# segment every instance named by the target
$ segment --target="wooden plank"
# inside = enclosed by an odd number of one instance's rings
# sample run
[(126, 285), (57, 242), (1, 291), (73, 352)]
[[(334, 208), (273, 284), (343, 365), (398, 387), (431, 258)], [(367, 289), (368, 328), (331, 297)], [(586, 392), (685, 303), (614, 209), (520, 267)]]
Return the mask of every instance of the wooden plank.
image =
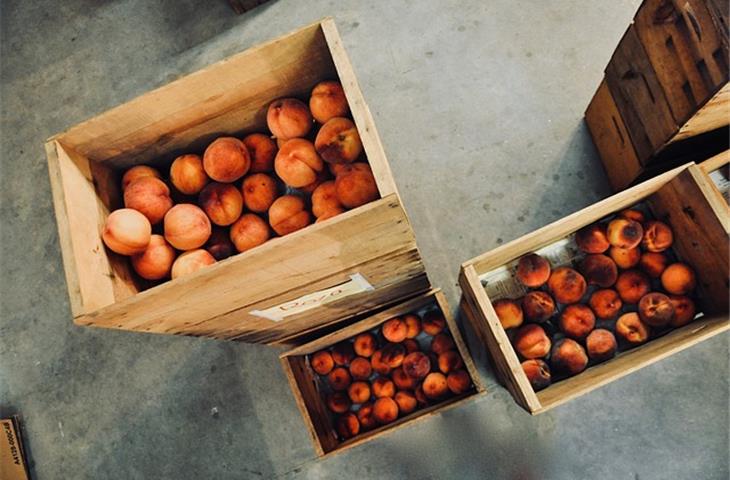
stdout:
[(676, 135), (671, 140), (671, 144), (696, 136), (702, 133), (710, 131), (720, 127), (724, 127), (730, 124), (730, 84), (726, 84), (709, 100), (681, 127)]
[(714, 171), (723, 168), (724, 178), (729, 178), (730, 150), (726, 151), (711, 158), (699, 165), (699, 171), (691, 170), (696, 182), (702, 191), (708, 203), (719, 220), (727, 234), (730, 235), (730, 204), (713, 180), (709, 175)]
[(720, 168), (724, 165), (730, 164), (730, 150), (726, 150), (702, 162), (698, 165), (704, 173), (709, 174), (714, 171)]

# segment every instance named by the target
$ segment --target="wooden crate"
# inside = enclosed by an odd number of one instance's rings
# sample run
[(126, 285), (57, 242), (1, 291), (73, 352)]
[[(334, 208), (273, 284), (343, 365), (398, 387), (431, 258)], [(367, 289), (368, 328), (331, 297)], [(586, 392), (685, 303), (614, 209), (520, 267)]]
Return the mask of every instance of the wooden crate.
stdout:
[[(382, 436), (400, 427), (408, 425), (462, 404), (485, 392), (485, 388), (449, 308), (444, 296), (440, 290), (434, 289), (327, 335), (300, 346), (282, 354), (280, 360), (287, 376), (298, 406), (304, 419), (313, 442), (318, 456), (325, 456), (343, 451)], [(421, 311), (434, 307), (440, 309), (446, 319), (448, 328), (473, 383), (473, 388), (469, 391), (415, 411), (391, 423), (366, 432), (343, 442), (338, 439), (331, 417), (318, 389), (317, 375), (312, 369), (307, 359), (308, 355), (327, 348), (361, 333), (372, 330), (391, 318), (416, 311)]]
[(699, 165), (700, 169), (708, 178), (708, 184), (715, 194), (714, 208), (721, 210), (726, 210), (730, 209), (730, 150), (727, 150), (706, 160)]
[[(409, 221), (404, 210), (373, 120), (332, 19), (325, 19), (272, 41), (259, 45), (153, 91), (54, 136), (46, 142), (49, 171), (73, 319), (76, 324), (147, 332), (191, 335), (265, 343), (281, 343), (351, 315), (430, 289)], [(239, 136), (265, 128), (266, 107), (275, 98), (306, 95), (317, 82), (327, 79), (340, 79), (379, 190), (380, 199), (225, 260), (193, 274), (141, 291), (127, 259), (105, 250), (99, 233), (110, 211), (120, 206), (120, 170), (144, 162), (166, 167), (178, 154), (201, 150), (220, 134)]]
[[(706, 176), (698, 166), (689, 164), (660, 175), (464, 263), (459, 274), (464, 297), (465, 313), (492, 356), (498, 374), (517, 402), (532, 414), (541, 413), (726, 330), (730, 327), (728, 316), (728, 291), (729, 283), (728, 234), (730, 230), (730, 215), (727, 209), (719, 208), (716, 195)], [(675, 233), (674, 251), (681, 260), (694, 268), (698, 275), (697, 308), (705, 315), (685, 326), (674, 330), (643, 345), (621, 353), (611, 360), (591, 367), (576, 376), (559, 381), (536, 393), (524, 373), (517, 355), (494, 310), (480, 279), (482, 275), (517, 260), (522, 256), (565, 238), (581, 228), (639, 202), (645, 202), (656, 217), (668, 223)]]

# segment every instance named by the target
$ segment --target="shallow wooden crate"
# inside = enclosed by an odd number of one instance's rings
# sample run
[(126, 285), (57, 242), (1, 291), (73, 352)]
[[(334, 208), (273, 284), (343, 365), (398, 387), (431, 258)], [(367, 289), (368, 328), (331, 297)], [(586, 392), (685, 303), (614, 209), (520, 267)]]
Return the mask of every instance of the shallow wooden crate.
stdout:
[[(459, 278), (463, 293), (463, 304), (466, 316), (487, 348), (500, 378), (518, 403), (532, 414), (543, 412), (729, 329), (728, 306), (729, 273), (728, 236), (730, 229), (730, 215), (727, 208), (720, 208), (716, 194), (707, 177), (697, 165), (689, 164), (660, 175), (464, 263)], [(674, 330), (643, 345), (621, 353), (611, 360), (591, 367), (576, 376), (559, 381), (536, 393), (531, 386), (521, 367), (520, 361), (499, 321), (480, 279), (483, 274), (516, 260), (522, 256), (567, 237), (581, 228), (639, 202), (646, 202), (656, 218), (667, 222), (675, 233), (674, 253), (697, 271), (697, 307), (704, 315), (685, 326)]]
[[(73, 318), (76, 324), (147, 332), (191, 335), (265, 343), (282, 343), (351, 315), (430, 289), (409, 221), (404, 210), (374, 124), (332, 19), (326, 19), (245, 51), (171, 83), (80, 124), (47, 140), (46, 147), (55, 209)], [(329, 79), (340, 79), (382, 198), (373, 202), (232, 257), (192, 274), (142, 291), (126, 259), (106, 250), (99, 234), (110, 211), (121, 206), (119, 186), (120, 171), (135, 164), (148, 163), (166, 167), (178, 154), (199, 151), (221, 134), (238, 136), (265, 128), (266, 106), (276, 98), (307, 95), (317, 82)]]
[(709, 187), (715, 194), (715, 203), (717, 210), (730, 210), (730, 150), (727, 150), (706, 160), (699, 164), (700, 169), (707, 177), (707, 183)]
[[(451, 314), (443, 293), (439, 290), (435, 289), (428, 292), (397, 304), (383, 311), (284, 353), (280, 357), (281, 362), (287, 376), (298, 406), (306, 424), (318, 456), (325, 456), (343, 451), (382, 436), (400, 427), (408, 425), (462, 404), (485, 392), (485, 388), (480, 378), (467, 347)], [(402, 315), (425, 308), (435, 306), (441, 310), (447, 322), (448, 327), (473, 383), (472, 390), (418, 410), (389, 424), (374, 429), (342, 442), (338, 439), (331, 419), (317, 386), (317, 375), (308, 363), (307, 356), (361, 333), (371, 330), (393, 317)]]

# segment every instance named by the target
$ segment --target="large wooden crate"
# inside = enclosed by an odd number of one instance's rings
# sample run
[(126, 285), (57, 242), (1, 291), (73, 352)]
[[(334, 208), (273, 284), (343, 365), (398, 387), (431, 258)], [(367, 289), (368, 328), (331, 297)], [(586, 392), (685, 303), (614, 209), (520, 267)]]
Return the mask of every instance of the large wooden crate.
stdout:
[[(533, 414), (541, 413), (726, 330), (730, 327), (728, 316), (729, 261), (728, 253), (730, 226), (730, 213), (726, 204), (721, 204), (709, 179), (698, 166), (691, 164), (669, 171), (464, 263), (460, 273), (464, 309), (475, 330), (488, 349), (500, 378), (520, 405)], [(633, 349), (621, 353), (611, 360), (591, 367), (578, 375), (559, 381), (536, 393), (524, 373), (517, 355), (492, 306), (492, 302), (481, 282), (481, 278), (489, 272), (514, 262), (524, 255), (564, 239), (578, 230), (620, 210), (630, 207), (639, 202), (645, 202), (656, 217), (668, 223), (675, 233), (674, 253), (697, 272), (697, 307), (704, 315), (690, 323)]]
[(730, 150), (727, 150), (700, 163), (699, 167), (708, 178), (708, 183), (715, 193), (716, 203), (723, 206), (718, 206), (717, 209), (730, 209)]
[[(403, 208), (383, 148), (333, 20), (326, 19), (264, 44), (259, 45), (176, 81), (75, 126), (47, 140), (46, 147), (55, 208), (73, 319), (76, 324), (147, 332), (191, 335), (265, 343), (284, 343), (353, 314), (372, 309), (430, 288), (409, 221)], [(142, 291), (127, 260), (105, 249), (99, 234), (109, 212), (121, 205), (119, 181), (121, 169), (143, 163), (166, 167), (178, 154), (199, 151), (221, 134), (238, 136), (265, 128), (266, 106), (275, 98), (307, 95), (315, 84), (325, 79), (340, 79), (382, 198), (230, 258), (192, 274)]]

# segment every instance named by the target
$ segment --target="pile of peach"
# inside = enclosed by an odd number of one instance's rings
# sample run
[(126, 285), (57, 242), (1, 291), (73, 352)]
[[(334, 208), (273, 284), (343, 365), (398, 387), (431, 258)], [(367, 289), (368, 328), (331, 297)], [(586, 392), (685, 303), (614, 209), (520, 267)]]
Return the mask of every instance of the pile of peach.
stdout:
[(364, 157), (360, 136), (352, 120), (348, 118), (349, 108), (342, 86), (338, 82), (326, 81), (314, 86), (308, 105), (295, 98), (278, 99), (269, 105), (266, 120), (271, 134), (253, 133), (244, 138), (222, 137), (212, 142), (201, 155), (188, 154), (177, 157), (172, 163), (166, 181), (157, 169), (140, 164), (126, 171), (122, 180), (124, 208), (113, 211), (107, 218), (102, 234), (105, 245), (118, 254), (131, 256), (132, 267), (145, 280), (158, 280), (185, 275), (238, 252), (243, 252), (262, 244), (275, 235), (285, 235), (306, 227), (315, 217), (318, 222), (377, 199), (379, 195), (374, 177)]
[(449, 396), (465, 393), (472, 388), (471, 378), (465, 369), (463, 361), (447, 328), (443, 314), (437, 309), (424, 314), (423, 320), (414, 313), (386, 320), (378, 331), (362, 333), (327, 350), (318, 351), (308, 358), (312, 369), (321, 376), (322, 394), (328, 409), (336, 415), (335, 427), (342, 440), (351, 438), (362, 432), (390, 423), (423, 407), (443, 400)]
[(695, 274), (687, 264), (672, 262), (669, 249), (673, 242), (673, 232), (669, 226), (659, 220), (646, 220), (641, 210), (623, 210), (608, 223), (596, 223), (575, 232), (575, 244), (585, 254), (576, 269), (564, 266), (553, 269), (546, 259), (532, 252), (519, 260), (516, 273), (517, 279), (531, 290), (519, 299), (502, 299), (494, 302), (493, 306), (502, 325), (507, 330), (515, 350), (523, 361), (522, 366), (535, 391), (547, 387), (552, 380), (578, 374), (588, 367), (589, 363), (598, 363), (612, 358), (617, 351), (641, 344), (669, 330), (689, 323), (695, 316), (695, 305), (690, 296), (696, 284)]

